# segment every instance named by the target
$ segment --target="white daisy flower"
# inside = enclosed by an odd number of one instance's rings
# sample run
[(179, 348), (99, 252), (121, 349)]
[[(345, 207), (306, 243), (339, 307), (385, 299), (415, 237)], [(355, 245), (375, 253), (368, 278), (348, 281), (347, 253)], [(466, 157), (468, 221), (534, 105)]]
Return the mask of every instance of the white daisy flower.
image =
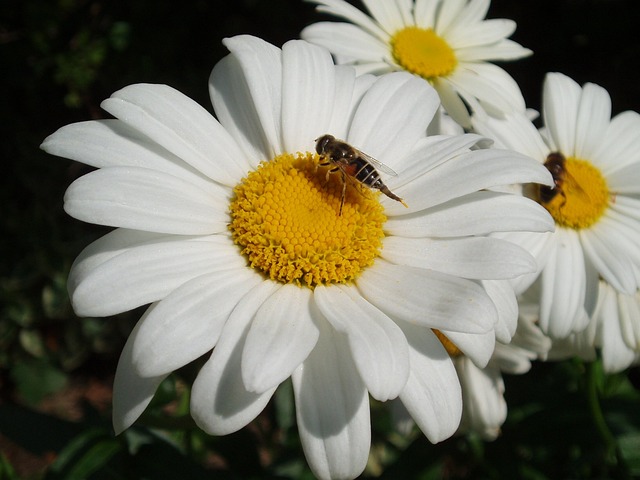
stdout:
[[(241, 429), (261, 412), (280, 383), (292, 376), (298, 425), (304, 451), (314, 474), (320, 478), (354, 478), (365, 468), (370, 444), (369, 395), (382, 401), (398, 397), (431, 442), (441, 441), (456, 431), (462, 410), (460, 387), (452, 361), (433, 330), (460, 343), (479, 359), (490, 356), (500, 302), (480, 281), (504, 281), (535, 269), (534, 259), (519, 246), (483, 235), (498, 230), (548, 231), (553, 225), (546, 211), (527, 198), (487, 191), (491, 186), (522, 182), (551, 183), (550, 173), (537, 162), (513, 152), (470, 150), (481, 138), (475, 135), (425, 137), (425, 131), (439, 105), (437, 93), (422, 80), (403, 72), (380, 77), (356, 76), (353, 67), (335, 67), (328, 51), (300, 40), (286, 43), (281, 50), (254, 37), (242, 36), (224, 40), (231, 54), (216, 65), (210, 79), (210, 92), (217, 120), (193, 101), (165, 85), (132, 85), (113, 94), (101, 106), (117, 119), (72, 124), (45, 139), (44, 150), (100, 168), (73, 182), (65, 196), (65, 211), (82, 220), (118, 228), (86, 248), (74, 263), (68, 284), (75, 311), (81, 316), (107, 316), (152, 303), (128, 339), (119, 363), (114, 386), (114, 426), (118, 433), (130, 426), (146, 408), (160, 382), (175, 370), (211, 351), (192, 388), (191, 414), (204, 431), (221, 436)], [(383, 179), (389, 190), (409, 206), (358, 183), (347, 168), (334, 174), (315, 151), (315, 140), (326, 133), (341, 138), (395, 170), (397, 176)]]
[(506, 120), (484, 117), (474, 118), (474, 129), (495, 140), (496, 146), (516, 150), (544, 163), (554, 175), (556, 185), (553, 190), (545, 187), (525, 189), (526, 193), (541, 203), (554, 217), (557, 229), (552, 233), (515, 233), (501, 236), (528, 249), (538, 260), (538, 272), (515, 281), (518, 292), (522, 292), (538, 278), (540, 297), (540, 325), (552, 338), (559, 339), (586, 328), (597, 298), (599, 276), (610, 284), (618, 291), (630, 295), (638, 289), (640, 261), (640, 202), (637, 196), (640, 192), (640, 114), (629, 111), (610, 118), (611, 101), (607, 92), (599, 86), (588, 83), (583, 87), (564, 75), (553, 73), (546, 76), (543, 95), (543, 117), (546, 127), (540, 132), (522, 115), (509, 115)]
[(606, 373), (616, 373), (640, 362), (640, 290), (631, 295), (624, 294), (617, 291), (607, 283), (601, 280), (599, 284), (598, 300), (587, 328), (581, 332), (571, 335), (565, 340), (554, 342), (552, 351), (550, 355), (550, 359), (561, 359), (576, 356), (588, 361), (594, 361), (597, 356), (596, 350), (599, 350), (603, 368)]
[(327, 48), (335, 55), (338, 62), (356, 65), (359, 73), (382, 73), (401, 70), (408, 71), (425, 79), (437, 90), (444, 108), (454, 120), (465, 127), (470, 127), (469, 108), (473, 111), (484, 110), (493, 115), (500, 115), (505, 112), (525, 111), (525, 103), (517, 83), (501, 68), (489, 62), (514, 60), (528, 56), (533, 52), (506, 38), (515, 31), (516, 22), (506, 19), (485, 19), (491, 0), (362, 0), (371, 17), (342, 0), (308, 0), (319, 5), (316, 10), (345, 19), (349, 22), (319, 22), (306, 27), (301, 33), (302, 38)]

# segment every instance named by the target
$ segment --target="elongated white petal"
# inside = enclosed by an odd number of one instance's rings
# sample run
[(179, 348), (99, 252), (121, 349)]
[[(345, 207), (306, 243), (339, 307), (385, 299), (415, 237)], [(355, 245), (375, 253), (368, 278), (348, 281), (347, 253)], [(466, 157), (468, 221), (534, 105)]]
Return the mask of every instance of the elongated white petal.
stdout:
[[(238, 95), (235, 99), (241, 102), (239, 106), (233, 108), (236, 112), (240, 109), (249, 109), (251, 116), (255, 115), (259, 121), (260, 131), (260, 137), (246, 139), (269, 147), (266, 160), (283, 152), (282, 143), (281, 119), (282, 91), (282, 67), (281, 50), (259, 38), (247, 35), (240, 35), (230, 38), (223, 39), (223, 44), (230, 50), (243, 74), (240, 80), (242, 97)], [(217, 113), (218, 107), (217, 101), (214, 106)], [(226, 102), (234, 99), (222, 99)]]
[(288, 41), (283, 47), (282, 54), (282, 72), (283, 90), (288, 93), (283, 97), (282, 110), (282, 126), (283, 144), (285, 151), (291, 152), (304, 151), (313, 151), (314, 140), (321, 135), (328, 132), (332, 113), (332, 103), (326, 100), (335, 97), (335, 75), (334, 64), (328, 51), (319, 47), (303, 41)]
[(509, 112), (525, 112), (525, 102), (517, 83), (507, 72), (494, 64), (481, 62), (475, 62), (462, 65), (447, 80), (454, 85), (463, 98), (471, 104), (477, 99), (484, 108), (496, 113)]
[[(616, 238), (615, 233), (619, 233), (615, 223), (606, 219), (603, 220), (588, 230), (580, 232), (580, 239), (585, 252), (601, 276), (618, 290), (627, 294), (633, 294), (638, 286), (636, 281), (634, 265), (631, 255), (627, 253), (627, 247), (632, 247), (623, 239)], [(634, 239), (638, 241), (638, 232)]]
[(540, 303), (540, 327), (553, 338), (565, 338), (572, 332), (577, 332), (586, 328), (588, 320), (584, 307), (586, 286), (585, 281), (585, 264), (582, 250), (576, 232), (558, 229), (555, 234), (556, 238), (553, 244), (554, 248), (551, 252), (545, 268), (542, 272), (542, 293)]
[[(503, 150), (478, 150), (460, 155), (436, 167), (426, 174), (410, 182), (395, 189), (393, 193), (405, 199), (410, 208), (405, 208), (397, 202), (383, 200), (386, 209), (390, 215), (401, 215), (432, 207), (456, 198), (479, 190), (516, 183), (539, 183), (551, 186), (552, 178), (548, 170), (537, 161), (514, 152)], [(430, 192), (426, 196), (423, 192)]]
[(199, 276), (183, 284), (158, 303), (154, 307), (140, 324), (140, 335), (134, 346), (133, 357), (134, 365), (143, 376), (154, 376), (176, 370), (211, 350), (215, 345), (229, 316), (245, 293), (262, 281), (262, 276), (245, 267), (237, 269), (231, 269)]
[(513, 335), (515, 334), (518, 322), (518, 307), (517, 298), (513, 287), (508, 281), (494, 280), (484, 280), (482, 284), (496, 307), (498, 314), (498, 321), (495, 327), (496, 340), (506, 344), (510, 342)]
[(594, 313), (594, 319), (598, 324), (598, 334), (601, 351), (604, 371), (608, 373), (615, 373), (623, 370), (631, 364), (636, 356), (636, 352), (627, 345), (624, 340), (621, 329), (619, 306), (617, 292), (610, 286), (601, 281), (598, 299), (598, 304)]
[(537, 203), (525, 197), (517, 195), (509, 195), (488, 191), (479, 191), (457, 198), (438, 206), (412, 214), (389, 218), (384, 226), (386, 232), (392, 235), (414, 238), (431, 236), (440, 237), (449, 237), (479, 235), (502, 231), (516, 231), (541, 232), (553, 230), (555, 222), (545, 209)]
[(386, 43), (391, 32), (386, 32), (366, 14), (343, 0), (310, 0), (317, 5), (316, 11), (326, 13), (343, 18), (359, 26), (368, 32)]
[(495, 334), (493, 331), (482, 334), (471, 334), (441, 330), (442, 333), (451, 341), (472, 361), (480, 368), (485, 368), (490, 360), (495, 348)]
[(393, 263), (433, 270), (466, 278), (479, 279), (508, 279), (536, 271), (536, 261), (525, 250), (512, 243), (494, 238), (482, 237), (473, 237), (438, 240), (440, 239), (408, 238), (392, 236), (384, 238), (382, 256)]
[(337, 22), (317, 22), (303, 29), (300, 35), (302, 39), (324, 47), (330, 51), (347, 57), (356, 58), (362, 61), (376, 62), (388, 57), (390, 58), (389, 46), (386, 43), (355, 25), (349, 23)]
[(152, 399), (158, 387), (168, 374), (150, 377), (142, 376), (133, 368), (132, 357), (133, 345), (139, 333), (139, 322), (129, 336), (120, 357), (115, 375), (113, 387), (113, 406), (112, 421), (116, 435), (127, 429), (136, 421), (146, 408)]
[(288, 283), (266, 300), (257, 312), (247, 337), (242, 357), (242, 378), (247, 390), (260, 393), (276, 386), (291, 375), (309, 354), (318, 340), (319, 332), (314, 319), (314, 306), (311, 301), (311, 293), (309, 289)]
[(264, 408), (275, 391), (275, 386), (260, 393), (248, 391), (242, 382), (241, 365), (242, 353), (250, 326), (258, 309), (280, 286), (274, 282), (261, 282), (243, 297), (225, 325), (219, 341), (210, 358), (200, 371), (193, 385), (191, 396), (191, 415), (199, 426), (208, 433), (215, 435), (225, 435), (241, 429), (256, 417)]
[(482, 287), (472, 281), (428, 270), (390, 264), (379, 259), (375, 265), (364, 271), (358, 280), (357, 287), (368, 301), (390, 316), (432, 328), (473, 333), (483, 333), (491, 330), (497, 319), (495, 307)]
[(593, 154), (591, 159), (602, 171), (606, 177), (612, 172), (626, 167), (629, 165), (640, 163), (640, 137), (636, 133), (640, 128), (640, 114), (632, 111), (625, 111), (615, 116), (610, 122), (599, 146)]
[(469, 22), (459, 22), (456, 29), (450, 29), (447, 33), (447, 42), (456, 52), (458, 59), (463, 60), (467, 59), (459, 55), (464, 52), (464, 48), (484, 45), (491, 46), (511, 35), (515, 30), (516, 24), (513, 20), (505, 19), (491, 19), (485, 21), (473, 24), (469, 24)]
[(400, 1), (382, 2), (374, 0), (362, 0), (365, 7), (376, 21), (381, 25), (386, 32), (392, 33), (403, 28), (409, 19), (408, 16), (408, 8), (399, 8), (403, 1), (406, 7), (407, 1), (405, 0)]
[(315, 348), (304, 362), (294, 371), (292, 376), (296, 407), (297, 424), (305, 455), (315, 476), (321, 479), (355, 478), (364, 470), (369, 452), (371, 437), (368, 396), (364, 385), (359, 376), (350, 354), (346, 339), (332, 330), (328, 325), (324, 325)]
[[(423, 137), (427, 128), (439, 106), (439, 100), (435, 91), (425, 82), (419, 78), (404, 72), (397, 72), (378, 78), (364, 96), (355, 113), (347, 140), (367, 154), (395, 169), (408, 154), (419, 138)], [(417, 103), (421, 108), (414, 108)]]
[(226, 197), (231, 195), (231, 191), (205, 191), (182, 179), (162, 172), (138, 167), (109, 167), (92, 172), (78, 179), (71, 184), (65, 193), (64, 204), (65, 211), (73, 217), (91, 223), (164, 233), (191, 235), (216, 233), (224, 231), (229, 220)]
[(580, 99), (581, 89), (577, 83), (565, 75), (557, 73), (550, 73), (546, 76), (543, 88), (543, 101), (544, 105), (543, 112), (544, 123), (553, 142), (557, 149), (566, 156), (571, 156), (575, 154), (576, 136), (576, 122)]
[(603, 88), (597, 85), (590, 83), (586, 83), (583, 88), (577, 113), (576, 126), (576, 141), (574, 154), (579, 158), (584, 159), (588, 159), (592, 158), (593, 154), (599, 147), (606, 129), (610, 122), (611, 110), (611, 100), (607, 91)]
[(549, 152), (549, 148), (543, 140), (538, 130), (525, 114), (520, 112), (515, 112), (505, 115), (505, 119), (499, 119), (485, 115), (475, 115), (472, 122), (474, 130), (478, 133), (494, 140), (494, 147), (514, 150), (538, 160), (543, 164)]
[(444, 440), (452, 435), (458, 427), (462, 412), (462, 396), (460, 384), (452, 361), (444, 348), (432, 331), (401, 321), (401, 326), (409, 342), (411, 372), (405, 388), (400, 396), (401, 401), (421, 430), (433, 444)]
[(195, 102), (176, 90), (165, 85), (138, 84), (126, 87), (116, 92), (101, 104), (102, 108), (148, 137), (212, 179), (232, 187), (243, 177), (249, 166), (234, 140), (212, 115)]
[(359, 292), (354, 287), (338, 286), (326, 287), (318, 285), (314, 291), (314, 299), (319, 309), (334, 328), (338, 331), (346, 334), (350, 349), (359, 373), (371, 395), (378, 400), (383, 401), (397, 397), (405, 384), (409, 373), (409, 364), (407, 343), (401, 330), (389, 317), (362, 298)]
[(71, 124), (63, 127), (45, 139), (41, 147), (49, 153), (81, 162), (85, 164), (100, 168), (118, 166), (129, 166), (146, 168), (163, 172), (182, 179), (205, 191), (220, 191), (224, 187), (210, 180), (182, 160), (147, 137), (118, 119), (97, 120)]
[(227, 237), (214, 236), (202, 239), (184, 238), (162, 238), (127, 249), (113, 257), (98, 254), (102, 263), (91, 262), (91, 268), (87, 265), (79, 266), (78, 270), (71, 272), (68, 288), (75, 311), (82, 316), (106, 316), (129, 310), (161, 299), (185, 282), (200, 275), (222, 269), (243, 268), (245, 261)]

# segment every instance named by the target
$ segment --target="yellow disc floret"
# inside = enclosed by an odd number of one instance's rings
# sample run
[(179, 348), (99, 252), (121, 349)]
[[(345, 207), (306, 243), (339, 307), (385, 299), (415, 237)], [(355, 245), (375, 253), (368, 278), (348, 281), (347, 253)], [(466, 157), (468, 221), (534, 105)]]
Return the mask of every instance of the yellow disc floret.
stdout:
[(230, 210), (232, 220), (229, 227), (235, 242), (248, 259), (250, 266), (260, 271), (273, 280), (285, 283), (294, 283), (312, 288), (319, 284), (351, 282), (365, 268), (373, 263), (381, 247), (383, 235), (382, 227), (386, 219), (377, 193), (357, 185), (348, 184), (342, 215), (338, 215), (342, 192), (342, 180), (339, 174), (327, 176), (327, 168), (318, 166), (318, 154), (282, 154), (271, 161), (262, 163), (236, 186)]
[(444, 39), (439, 36), (431, 29), (425, 29), (412, 26), (398, 31), (392, 37), (390, 43), (394, 60), (407, 71), (414, 73), (428, 80), (449, 75), (455, 68), (457, 64), (457, 59), (453, 50)]
[(547, 202), (540, 202), (548, 210), (558, 225), (569, 228), (578, 229), (588, 228), (599, 220), (605, 211), (611, 198), (606, 182), (601, 172), (588, 161), (569, 157), (564, 164), (564, 170), (556, 182), (555, 195)]

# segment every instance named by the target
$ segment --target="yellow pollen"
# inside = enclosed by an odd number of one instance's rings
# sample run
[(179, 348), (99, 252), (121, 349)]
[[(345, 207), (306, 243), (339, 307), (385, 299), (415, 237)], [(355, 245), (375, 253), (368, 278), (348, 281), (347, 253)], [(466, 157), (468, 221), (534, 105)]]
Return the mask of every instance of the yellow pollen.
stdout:
[(457, 59), (453, 50), (444, 39), (439, 36), (431, 29), (424, 29), (416, 27), (407, 27), (394, 34), (390, 42), (393, 59), (406, 70), (429, 80), (450, 75), (457, 65)]
[(310, 153), (298, 154), (283, 154), (270, 161), (263, 162), (236, 186), (230, 207), (231, 221), (229, 227), (235, 242), (247, 258), (250, 266), (262, 272), (270, 279), (284, 283), (293, 283), (311, 288), (321, 284), (353, 282), (363, 269), (372, 264), (379, 253), (384, 235), (382, 227), (387, 218), (378, 200), (379, 192), (348, 183), (342, 215), (338, 215), (342, 192), (342, 181), (340, 175), (331, 175), (326, 179), (327, 167), (318, 167), (319, 155)]
[(569, 228), (578, 229), (588, 228), (599, 220), (608, 206), (611, 196), (602, 173), (588, 161), (570, 157), (564, 162), (564, 171), (556, 179), (556, 185), (553, 196), (546, 202), (540, 201), (553, 217), (557, 225)]
[(463, 352), (447, 337), (440, 331), (436, 329), (432, 329), (432, 330), (440, 341), (449, 355), (453, 357), (463, 356)]

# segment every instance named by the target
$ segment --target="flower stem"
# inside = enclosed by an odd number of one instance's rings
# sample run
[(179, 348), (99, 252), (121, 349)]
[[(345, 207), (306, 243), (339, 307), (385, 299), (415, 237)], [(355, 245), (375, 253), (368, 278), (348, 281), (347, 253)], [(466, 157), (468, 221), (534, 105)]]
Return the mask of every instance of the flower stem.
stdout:
[(608, 460), (617, 459), (619, 464), (622, 461), (615, 437), (607, 425), (601, 406), (598, 391), (598, 380), (600, 377), (600, 362), (598, 360), (587, 363), (587, 395), (589, 407), (594, 424), (605, 446), (605, 455)]

